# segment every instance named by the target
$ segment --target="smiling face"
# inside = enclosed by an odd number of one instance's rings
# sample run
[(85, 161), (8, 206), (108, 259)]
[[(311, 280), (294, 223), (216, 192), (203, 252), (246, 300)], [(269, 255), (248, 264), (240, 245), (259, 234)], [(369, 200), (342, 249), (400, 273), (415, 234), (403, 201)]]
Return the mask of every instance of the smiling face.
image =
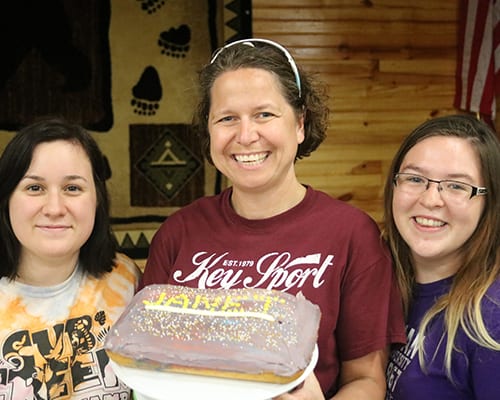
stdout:
[(9, 215), (13, 231), (21, 245), (21, 270), (23, 260), (52, 260), (76, 262), (80, 248), (90, 236), (94, 225), (97, 200), (91, 165), (89, 159), (81, 146), (67, 141), (59, 140), (40, 144), (35, 148), (30, 166), (12, 194), (9, 203)]
[(243, 68), (222, 73), (215, 81), (211, 90), (211, 106), (208, 120), (211, 148), (211, 156), (215, 165), (232, 183), (235, 191), (241, 190), (264, 191), (286, 186), (295, 180), (294, 162), (298, 146), (304, 139), (303, 118), (298, 119), (283, 95), (277, 79), (273, 74), (262, 69)]
[[(428, 189), (420, 195), (406, 193), (396, 186), (394, 190), (392, 205), (395, 224), (402, 237), (410, 248), (414, 261), (417, 281), (423, 283), (436, 280), (450, 276), (458, 270), (461, 261), (459, 250), (474, 232), (484, 207), (484, 196), (473, 197), (462, 202), (445, 201), (438, 190), (437, 184), (431, 183)], [(418, 174), (436, 180), (450, 179), (468, 183), (475, 186), (483, 186), (479, 157), (468, 140), (455, 137), (433, 136), (423, 140), (410, 149), (404, 158), (398, 172)]]

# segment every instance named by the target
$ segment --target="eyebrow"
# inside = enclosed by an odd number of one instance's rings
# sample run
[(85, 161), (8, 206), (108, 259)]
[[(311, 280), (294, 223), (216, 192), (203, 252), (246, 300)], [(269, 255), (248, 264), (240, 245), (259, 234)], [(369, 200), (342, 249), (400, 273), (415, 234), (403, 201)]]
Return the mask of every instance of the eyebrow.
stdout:
[[(64, 180), (67, 181), (82, 180), (86, 182), (88, 181), (87, 179), (82, 176), (78, 175), (68, 175), (64, 177)], [(29, 179), (37, 181), (46, 181), (46, 179), (40, 176), (36, 175), (32, 174), (34, 175), (25, 175), (21, 180), (25, 179)]]
[[(277, 116), (281, 116), (283, 113), (282, 109), (277, 106), (270, 103), (265, 103), (252, 108), (252, 113), (267, 111), (271, 112), (277, 115)], [(210, 114), (212, 118), (216, 120), (222, 116), (232, 115), (237, 112), (229, 106), (223, 109), (217, 110), (211, 110)]]
[[(464, 179), (474, 183), (474, 179), (468, 174), (464, 173), (455, 173), (453, 174), (446, 175), (445, 181), (446, 180), (455, 180), (459, 181)], [(426, 176), (430, 173), (424, 171), (419, 167), (411, 164), (407, 164), (402, 171), (410, 170), (415, 171), (416, 174), (420, 174), (421, 175)]]

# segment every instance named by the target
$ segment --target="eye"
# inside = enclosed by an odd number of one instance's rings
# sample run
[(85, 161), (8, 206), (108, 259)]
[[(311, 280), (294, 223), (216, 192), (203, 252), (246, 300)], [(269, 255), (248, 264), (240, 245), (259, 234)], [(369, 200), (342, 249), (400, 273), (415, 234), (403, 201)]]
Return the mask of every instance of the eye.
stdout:
[(471, 188), (468, 184), (460, 182), (454, 181), (445, 181), (441, 183), (446, 187), (447, 190), (454, 191), (463, 191), (470, 192)]
[(272, 113), (267, 111), (262, 111), (264, 112), (260, 112), (257, 117), (260, 119), (266, 119), (276, 116)]
[(424, 184), (426, 183), (426, 179), (423, 177), (417, 175), (413, 175), (409, 174), (407, 175), (403, 175), (403, 181), (412, 184)]
[(26, 187), (26, 190), (29, 192), (35, 193), (43, 191), (41, 185), (35, 184), (31, 184)]
[(222, 117), (217, 120), (216, 119), (216, 123), (230, 123), (234, 121), (235, 121), (235, 117), (231, 115), (227, 115)]
[(72, 185), (68, 185), (65, 187), (65, 191), (72, 193), (78, 193), (82, 191), (81, 187), (77, 185), (71, 184)]

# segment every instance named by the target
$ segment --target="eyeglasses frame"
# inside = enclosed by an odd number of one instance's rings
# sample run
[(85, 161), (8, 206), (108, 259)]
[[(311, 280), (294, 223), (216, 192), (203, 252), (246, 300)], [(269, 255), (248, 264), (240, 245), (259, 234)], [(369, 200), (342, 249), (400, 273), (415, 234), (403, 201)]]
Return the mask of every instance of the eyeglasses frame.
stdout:
[(472, 188), (472, 191), (469, 200), (475, 196), (480, 196), (485, 195), (489, 192), (486, 187), (480, 187), (476, 186), (463, 182), (451, 179), (436, 180), (426, 177), (422, 175), (410, 173), (395, 173), (393, 179), (393, 184), (397, 187), (397, 180), (399, 176), (404, 175), (410, 176), (414, 176), (425, 179), (427, 182), (424, 192), (429, 189), (430, 183), (436, 183), (438, 186), (438, 191), (442, 191), (441, 182), (454, 182), (468, 186)]

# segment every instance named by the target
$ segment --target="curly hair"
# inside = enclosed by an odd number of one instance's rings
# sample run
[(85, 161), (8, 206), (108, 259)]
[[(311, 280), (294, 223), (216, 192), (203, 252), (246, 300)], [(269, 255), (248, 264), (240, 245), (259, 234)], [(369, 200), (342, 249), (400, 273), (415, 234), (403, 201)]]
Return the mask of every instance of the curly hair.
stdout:
[[(253, 68), (262, 69), (271, 73), (277, 77), (284, 97), (293, 109), (297, 117), (304, 115), (304, 140), (298, 147), (295, 160), (309, 156), (321, 143), (325, 138), (328, 125), (329, 109), (327, 105), (328, 95), (325, 87), (314, 75), (305, 73), (292, 59), (288, 59), (281, 46), (270, 41), (259, 39), (249, 39), (220, 49), (216, 53), (211, 62), (204, 66), (199, 73), (199, 100), (193, 119), (192, 129), (199, 136), (203, 154), (211, 163), (210, 148), (210, 138), (208, 130), (208, 117), (211, 104), (210, 91), (215, 81), (222, 73), (243, 68)], [(297, 75), (292, 67), (291, 62), (296, 67)]]

